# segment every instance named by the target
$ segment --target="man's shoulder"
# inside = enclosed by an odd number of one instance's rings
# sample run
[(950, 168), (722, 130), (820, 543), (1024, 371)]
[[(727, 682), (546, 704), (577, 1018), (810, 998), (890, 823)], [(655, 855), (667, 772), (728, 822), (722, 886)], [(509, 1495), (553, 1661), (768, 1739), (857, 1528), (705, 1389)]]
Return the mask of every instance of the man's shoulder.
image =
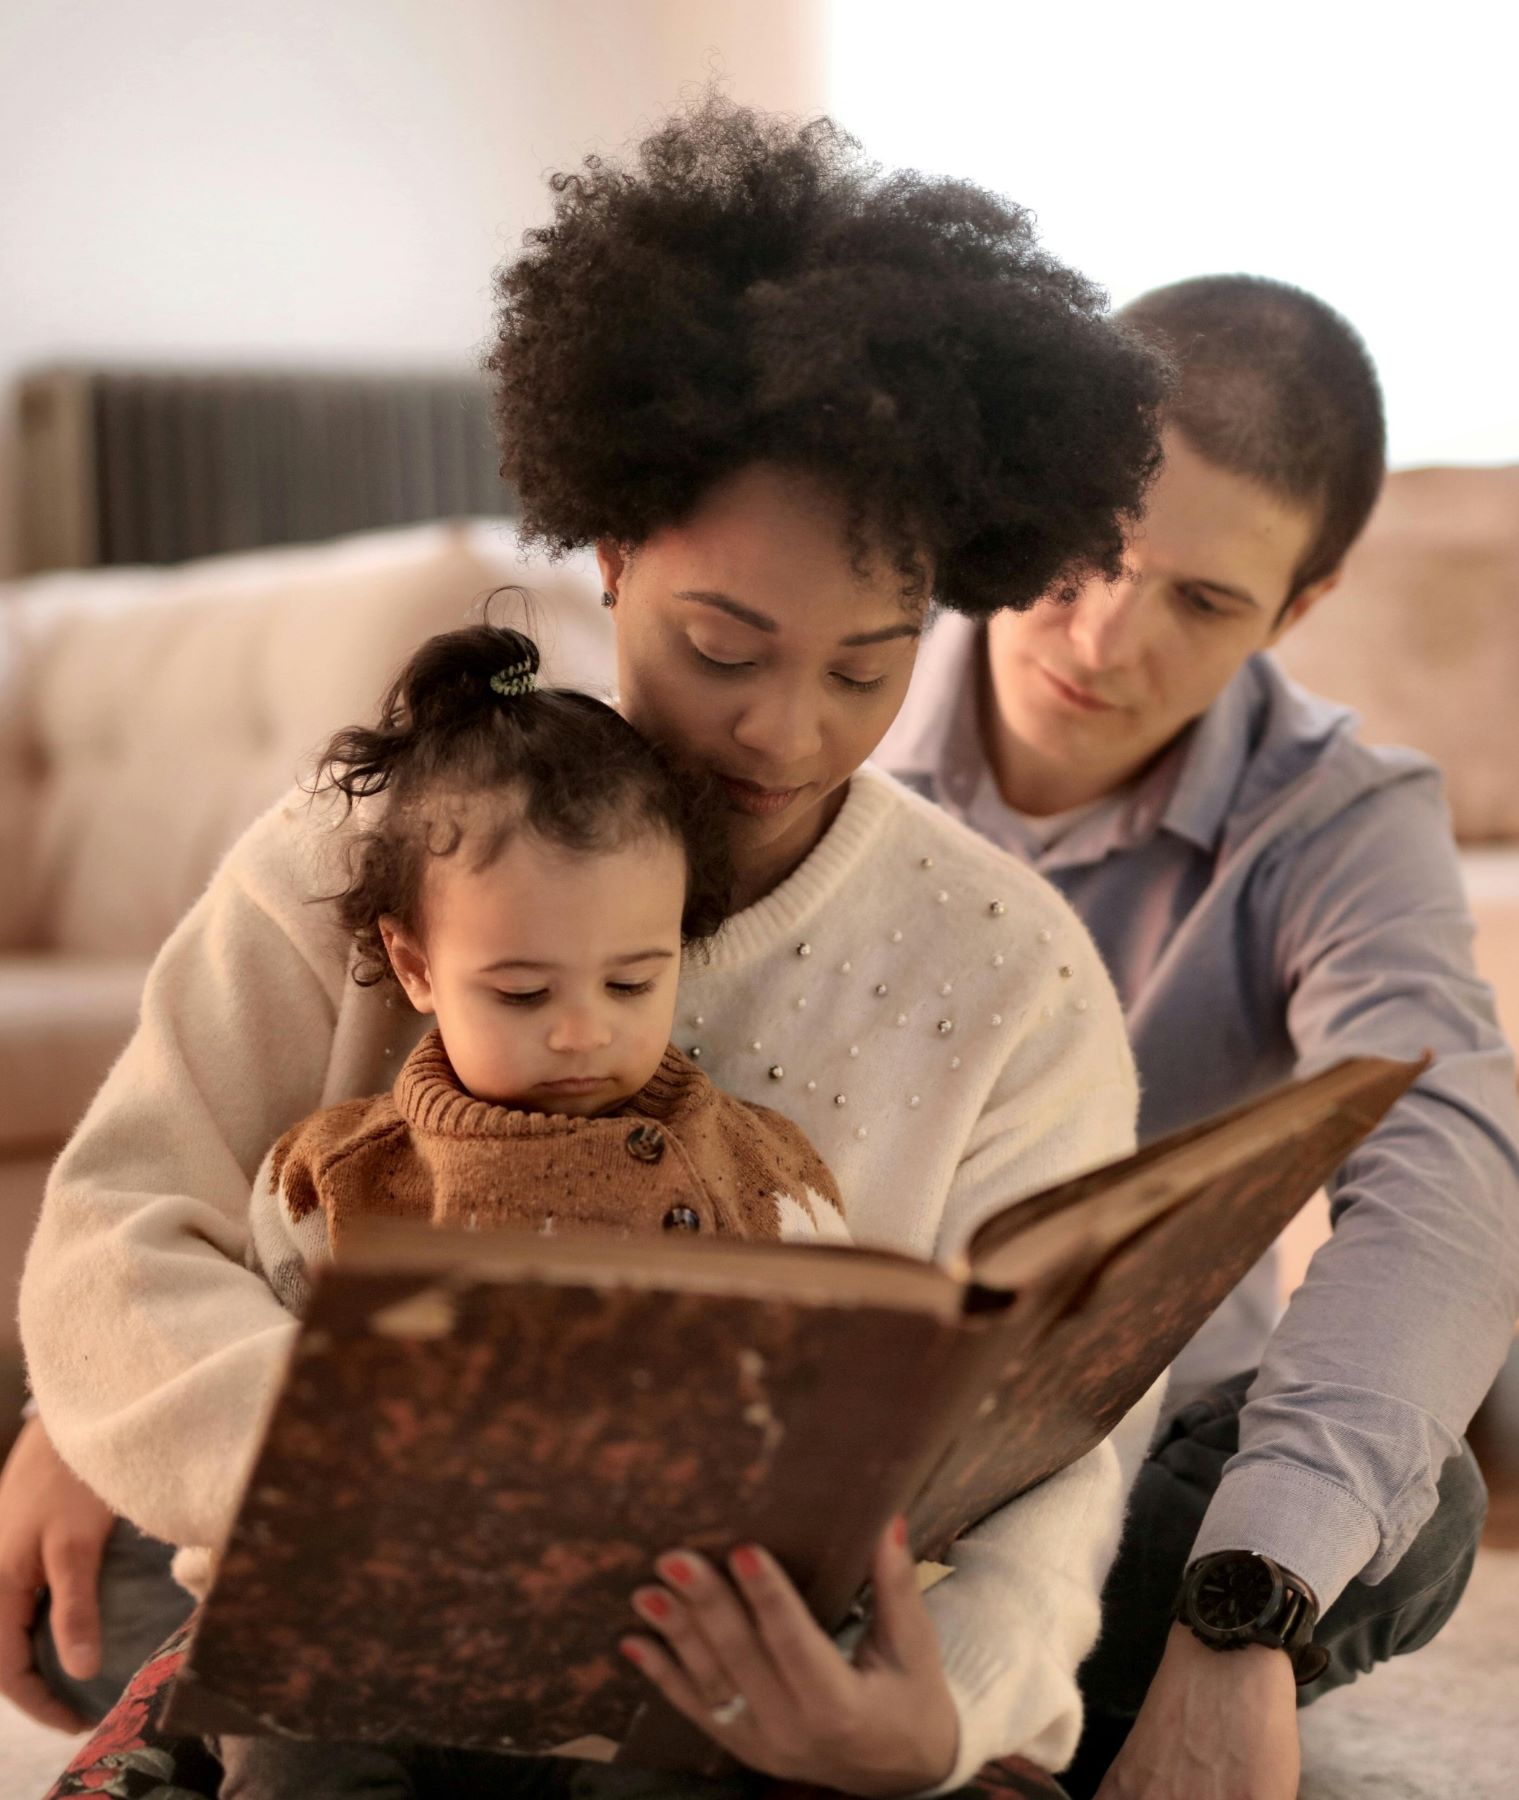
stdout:
[(1251, 682), (1257, 701), (1253, 741), (1231, 811), (1231, 826), (1225, 836), (1238, 840), (1245, 836), (1299, 837), (1317, 833), (1355, 815), (1364, 818), (1368, 810), (1426, 810), (1432, 801), (1443, 804), (1443, 778), (1437, 765), (1425, 754), (1406, 746), (1368, 743), (1359, 734), (1360, 719), (1352, 709), (1311, 691), (1288, 678), (1268, 656), (1255, 657), (1240, 678)]

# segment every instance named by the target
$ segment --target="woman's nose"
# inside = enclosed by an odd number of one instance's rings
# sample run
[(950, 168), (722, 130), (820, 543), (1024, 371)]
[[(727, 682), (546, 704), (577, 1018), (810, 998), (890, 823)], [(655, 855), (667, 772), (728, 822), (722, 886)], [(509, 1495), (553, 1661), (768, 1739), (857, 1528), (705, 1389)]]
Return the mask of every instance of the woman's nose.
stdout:
[(792, 691), (756, 699), (743, 710), (732, 731), (735, 742), (762, 761), (762, 771), (778, 774), (790, 773), (817, 755), (823, 743), (818, 713), (809, 696)]

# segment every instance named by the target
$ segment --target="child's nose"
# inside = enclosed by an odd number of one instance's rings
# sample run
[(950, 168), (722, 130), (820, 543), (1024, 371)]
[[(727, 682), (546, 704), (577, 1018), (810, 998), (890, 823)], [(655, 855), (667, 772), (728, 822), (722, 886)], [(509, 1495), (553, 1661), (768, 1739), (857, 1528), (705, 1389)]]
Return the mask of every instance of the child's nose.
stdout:
[(566, 1009), (557, 1016), (549, 1032), (548, 1047), (552, 1050), (565, 1053), (580, 1053), (605, 1047), (611, 1040), (611, 1034), (603, 1017), (597, 1009), (587, 1006)]

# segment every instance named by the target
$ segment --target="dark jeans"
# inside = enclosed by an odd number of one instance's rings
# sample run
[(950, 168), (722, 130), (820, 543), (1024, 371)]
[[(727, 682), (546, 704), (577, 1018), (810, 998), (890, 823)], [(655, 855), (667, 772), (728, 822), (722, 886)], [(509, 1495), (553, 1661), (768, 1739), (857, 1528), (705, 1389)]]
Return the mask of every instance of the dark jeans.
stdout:
[[(1102, 1636), (1080, 1673), (1088, 1720), (1076, 1760), (1062, 1779), (1076, 1800), (1092, 1793), (1123, 1742), (1158, 1667), (1171, 1625), (1171, 1610), (1198, 1530), (1227, 1462), (1238, 1449), (1240, 1414), (1254, 1371), (1239, 1375), (1179, 1410), (1151, 1451), (1135, 1484), (1120, 1549), (1104, 1589)], [(1426, 1645), (1449, 1619), (1470, 1577), (1486, 1513), (1487, 1493), (1471, 1451), (1465, 1444), (1441, 1471), (1436, 1509), (1395, 1568), (1378, 1584), (1353, 1579), (1320, 1620), (1313, 1639), (1330, 1654), (1325, 1673), (1297, 1693), (1300, 1707), (1371, 1670), (1376, 1664)]]

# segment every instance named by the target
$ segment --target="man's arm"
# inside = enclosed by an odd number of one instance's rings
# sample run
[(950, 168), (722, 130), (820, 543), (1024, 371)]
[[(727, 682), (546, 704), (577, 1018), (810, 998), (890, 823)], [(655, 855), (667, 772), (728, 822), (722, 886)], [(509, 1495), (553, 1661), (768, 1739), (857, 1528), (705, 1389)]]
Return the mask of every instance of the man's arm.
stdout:
[(1241, 1420), (1240, 1443), (1204, 1520), (1193, 1554), (1244, 1546), (1266, 1552), (1309, 1583), (1326, 1611), (1351, 1578), (1378, 1580), (1394, 1567), (1434, 1508), (1439, 1475), (1507, 1352), (1519, 1306), (1519, 1123), (1513, 1058), (1496, 1024), (1490, 992), (1473, 971), (1471, 926), (1438, 779), (1426, 769), (1374, 792), (1286, 853), (1274, 872), (1278, 972), (1300, 1068), (1359, 1053), (1411, 1057), (1433, 1050), (1434, 1065), (1336, 1174), (1329, 1187), (1335, 1227), (1271, 1339)]

